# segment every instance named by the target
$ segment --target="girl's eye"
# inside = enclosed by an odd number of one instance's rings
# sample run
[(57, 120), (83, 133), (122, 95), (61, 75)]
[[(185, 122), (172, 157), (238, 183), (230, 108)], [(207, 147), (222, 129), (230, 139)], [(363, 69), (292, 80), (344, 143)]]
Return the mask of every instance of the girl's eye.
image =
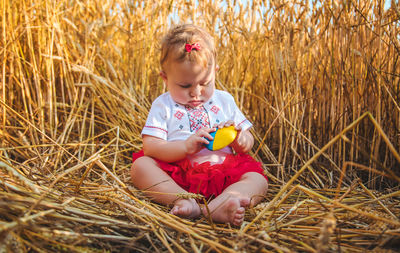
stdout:
[(180, 87), (186, 89), (186, 88), (190, 88), (192, 86), (189, 84), (185, 85), (180, 85)]
[(201, 86), (209, 86), (210, 82), (206, 83), (201, 84)]

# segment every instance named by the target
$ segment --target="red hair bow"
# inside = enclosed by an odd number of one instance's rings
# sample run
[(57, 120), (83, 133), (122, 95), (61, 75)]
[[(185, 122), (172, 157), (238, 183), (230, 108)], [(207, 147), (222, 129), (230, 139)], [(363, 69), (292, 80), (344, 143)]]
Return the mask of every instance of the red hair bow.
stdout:
[(191, 52), (193, 50), (200, 50), (201, 47), (199, 43), (189, 44), (188, 43), (185, 45), (185, 49), (187, 52)]

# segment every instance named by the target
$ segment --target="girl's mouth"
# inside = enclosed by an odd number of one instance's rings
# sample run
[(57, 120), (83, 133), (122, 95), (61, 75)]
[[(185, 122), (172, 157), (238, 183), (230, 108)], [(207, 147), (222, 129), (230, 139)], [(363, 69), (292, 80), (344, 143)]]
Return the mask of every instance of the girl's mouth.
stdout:
[(188, 104), (192, 107), (197, 107), (203, 104), (204, 103), (200, 100), (197, 100), (193, 101), (189, 101)]

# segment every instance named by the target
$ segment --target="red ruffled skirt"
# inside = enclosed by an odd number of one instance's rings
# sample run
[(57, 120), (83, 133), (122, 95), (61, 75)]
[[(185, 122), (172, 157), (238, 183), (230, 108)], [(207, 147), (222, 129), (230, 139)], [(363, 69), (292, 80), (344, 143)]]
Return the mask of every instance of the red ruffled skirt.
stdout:
[[(188, 192), (202, 194), (206, 198), (215, 197), (222, 193), (225, 188), (234, 183), (239, 181), (242, 175), (248, 172), (256, 172), (262, 174), (268, 181), (268, 178), (264, 175), (261, 163), (256, 161), (248, 154), (241, 153), (234, 155), (228, 155), (222, 164), (211, 164), (210, 162), (206, 162), (199, 164), (196, 163), (192, 165), (188, 159), (184, 159), (173, 163), (169, 163), (156, 159), (161, 169), (165, 171), (175, 182)], [(137, 153), (133, 153), (133, 161), (140, 157), (144, 156), (143, 151)]]

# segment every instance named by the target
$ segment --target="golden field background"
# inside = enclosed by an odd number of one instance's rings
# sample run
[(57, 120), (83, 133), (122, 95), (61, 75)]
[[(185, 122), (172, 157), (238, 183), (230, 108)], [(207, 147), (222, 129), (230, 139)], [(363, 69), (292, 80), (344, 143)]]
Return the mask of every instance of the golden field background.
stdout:
[[(183, 251), (251, 252), (259, 250), (314, 252), (359, 251), (396, 248), (399, 243), (400, 120), (399, 5), (395, 0), (385, 5), (385, 1), (248, 1), (161, 1), (155, 4), (149, 1), (1, 0), (0, 81), (0, 239), (0, 250), (19, 251), (80, 251)], [(175, 23), (191, 22), (205, 27), (214, 35), (218, 51), (217, 88), (232, 92), (240, 107), (254, 124), (255, 145), (252, 153), (262, 162), (271, 181), (271, 188), (265, 202), (249, 211), (245, 224), (240, 228), (231, 228), (205, 220), (188, 221), (167, 215), (168, 209), (152, 203), (129, 184), (130, 153), (141, 148), (140, 133), (152, 100), (166, 90), (159, 75), (158, 54), (161, 36)]]

